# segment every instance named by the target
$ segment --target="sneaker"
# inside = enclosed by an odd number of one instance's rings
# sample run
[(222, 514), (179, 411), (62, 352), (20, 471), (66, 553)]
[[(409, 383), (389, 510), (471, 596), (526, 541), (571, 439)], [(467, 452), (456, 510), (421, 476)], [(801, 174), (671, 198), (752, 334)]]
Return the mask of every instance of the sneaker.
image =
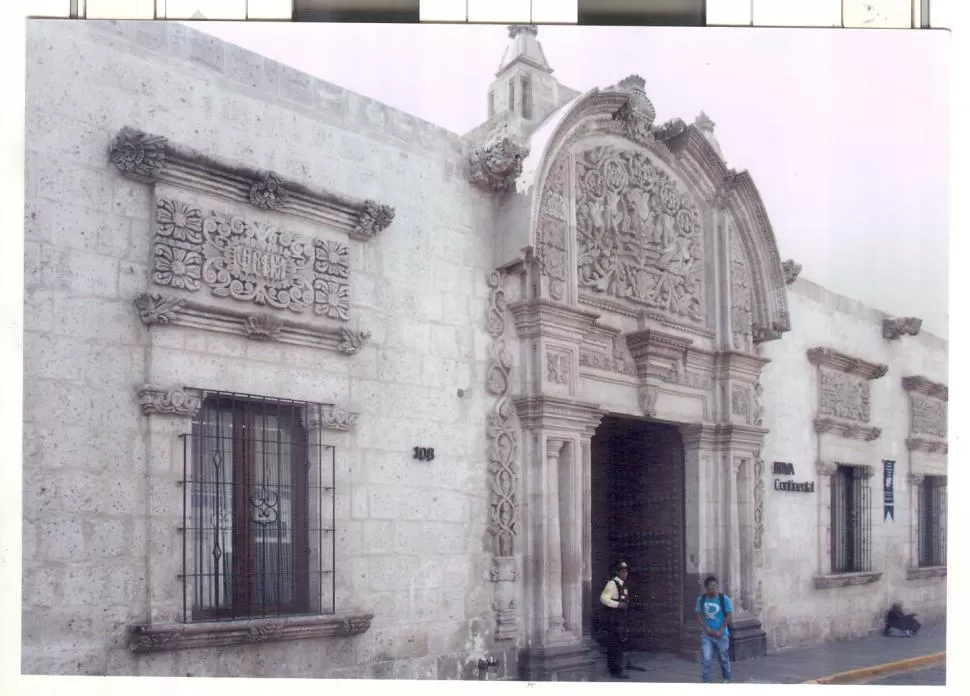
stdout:
[(722, 682), (724, 684), (730, 684), (731, 682), (731, 680), (729, 679), (723, 679)]

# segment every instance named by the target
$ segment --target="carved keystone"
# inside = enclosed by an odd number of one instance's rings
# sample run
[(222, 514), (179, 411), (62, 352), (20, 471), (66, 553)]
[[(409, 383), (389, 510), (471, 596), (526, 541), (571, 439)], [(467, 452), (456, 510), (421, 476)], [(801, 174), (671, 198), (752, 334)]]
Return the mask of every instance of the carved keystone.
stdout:
[(921, 319), (914, 317), (906, 317), (904, 318), (887, 318), (883, 320), (883, 337), (888, 340), (900, 339), (903, 335), (917, 336), (920, 332), (922, 323)]
[(469, 178), (471, 182), (486, 190), (497, 192), (512, 190), (515, 180), (521, 175), (523, 160), (529, 155), (529, 148), (503, 132), (488, 137), (486, 142), (472, 150), (469, 156)]

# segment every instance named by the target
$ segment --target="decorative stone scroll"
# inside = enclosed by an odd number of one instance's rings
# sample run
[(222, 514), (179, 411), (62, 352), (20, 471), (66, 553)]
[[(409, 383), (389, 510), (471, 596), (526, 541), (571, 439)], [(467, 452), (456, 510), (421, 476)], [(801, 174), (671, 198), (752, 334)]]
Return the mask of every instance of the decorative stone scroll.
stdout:
[(819, 367), (819, 403), (814, 425), (816, 433), (834, 433), (846, 438), (873, 441), (881, 436), (881, 429), (870, 425), (871, 409), (871, 391), (869, 382), (885, 375), (889, 369), (886, 365), (873, 363), (844, 354), (829, 348), (817, 347), (807, 350), (808, 361)]
[(357, 426), (359, 419), (359, 414), (337, 406), (321, 406), (307, 410), (305, 417), (305, 427), (309, 430), (315, 430), (319, 429), (341, 431), (348, 431), (353, 429)]
[(619, 150), (612, 147), (598, 147), (580, 154), (576, 162), (578, 259), (578, 281), (580, 288), (592, 293), (611, 296), (621, 301), (656, 310), (687, 324), (702, 324), (705, 318), (702, 239), (699, 211), (686, 193), (643, 153)]
[(342, 321), (349, 321), (349, 248), (336, 240), (309, 239), (264, 223), (247, 221), (239, 217), (216, 212), (204, 213), (201, 208), (175, 199), (159, 198), (156, 204), (156, 222), (153, 251), (154, 259), (152, 278), (155, 284), (192, 292), (200, 291), (203, 282), (214, 296), (300, 314), (312, 307), (315, 314)]
[(471, 182), (489, 191), (500, 192), (511, 190), (515, 184), (515, 180), (522, 174), (522, 163), (529, 153), (529, 148), (503, 131), (490, 135), (486, 141), (472, 150), (469, 155), (469, 178)]
[(902, 386), (909, 393), (910, 403), (910, 436), (906, 441), (909, 451), (920, 451), (934, 453), (948, 453), (948, 387), (921, 376), (903, 377)]
[(489, 295), (486, 310), (486, 329), (492, 340), (487, 370), (486, 390), (498, 399), (486, 419), (487, 455), (490, 482), (489, 517), (489, 532), (494, 539), (492, 581), (496, 583), (492, 605), (496, 613), (496, 630), (494, 636), (497, 640), (514, 639), (518, 633), (518, 624), (514, 586), (517, 576), (517, 567), (515, 558), (519, 511), (518, 491), (520, 474), (518, 461), (519, 435), (515, 420), (515, 407), (509, 395), (510, 377), (513, 359), (506, 342), (507, 322), (507, 304), (504, 286), (505, 276), (494, 270), (488, 277)]
[(263, 341), (272, 340), (283, 343), (330, 350), (349, 355), (356, 354), (364, 347), (371, 336), (370, 332), (317, 325), (264, 314), (258, 315), (227, 307), (213, 306), (176, 296), (170, 296), (155, 292), (148, 292), (138, 296), (134, 302), (142, 322), (149, 326), (181, 326), (244, 336), (253, 340)]
[(792, 285), (798, 278), (802, 270), (802, 265), (797, 263), (793, 260), (788, 260), (782, 263), (783, 272), (786, 285)]
[(315, 224), (332, 228), (349, 234), (351, 238), (366, 241), (390, 225), (396, 213), (391, 206), (312, 188), (285, 180), (274, 173), (263, 172), (247, 167), (234, 165), (172, 143), (165, 138), (126, 127), (121, 130), (109, 149), (109, 159), (124, 176), (145, 183), (164, 182), (263, 209), (301, 217)]
[(362, 634), (369, 629), (373, 618), (373, 614), (335, 614), (314, 616), (298, 616), (275, 619), (258, 619), (216, 622), (136, 625), (132, 627), (129, 637), (129, 648), (133, 653), (142, 654), (173, 650), (225, 647), (271, 641), (295, 640), (334, 637), (349, 637)]
[(904, 318), (887, 318), (883, 320), (882, 330), (884, 338), (888, 340), (895, 340), (900, 338), (905, 335), (915, 336), (919, 334), (922, 326), (922, 320), (915, 317), (908, 317)]
[(140, 407), (145, 415), (157, 414), (183, 416), (191, 418), (195, 417), (201, 408), (202, 402), (201, 392), (197, 390), (177, 388), (169, 389), (163, 389), (150, 385), (146, 385), (138, 389), (137, 393)]
[(621, 124), (625, 135), (633, 142), (644, 143), (654, 139), (651, 130), (656, 114), (655, 108), (645, 94), (645, 81), (640, 75), (630, 75), (619, 82), (617, 88), (629, 92), (629, 97), (618, 110), (613, 113), (613, 119)]

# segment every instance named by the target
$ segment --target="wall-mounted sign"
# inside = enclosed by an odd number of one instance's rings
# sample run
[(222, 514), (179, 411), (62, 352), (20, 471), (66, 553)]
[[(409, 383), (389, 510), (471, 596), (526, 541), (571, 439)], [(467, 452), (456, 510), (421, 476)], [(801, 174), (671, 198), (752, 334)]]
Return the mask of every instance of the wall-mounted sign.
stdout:
[[(774, 489), (779, 491), (812, 493), (814, 490), (814, 481), (806, 482), (799, 482), (777, 479), (774, 480)], [(793, 464), (789, 462), (776, 462), (773, 462), (773, 474), (777, 476), (795, 476), (795, 471)]]
[(413, 458), (422, 461), (430, 461), (434, 460), (435, 456), (434, 448), (420, 447), (414, 447), (413, 452)]
[(884, 460), (883, 464), (884, 466), (883, 480), (884, 488), (884, 521), (889, 518), (894, 520), (894, 474), (895, 462), (890, 460)]
[(788, 462), (773, 462), (773, 475), (791, 476), (795, 475), (795, 472), (793, 464)]
[(814, 493), (814, 481), (804, 482), (785, 481), (778, 479), (774, 479), (774, 489), (780, 491), (797, 492)]

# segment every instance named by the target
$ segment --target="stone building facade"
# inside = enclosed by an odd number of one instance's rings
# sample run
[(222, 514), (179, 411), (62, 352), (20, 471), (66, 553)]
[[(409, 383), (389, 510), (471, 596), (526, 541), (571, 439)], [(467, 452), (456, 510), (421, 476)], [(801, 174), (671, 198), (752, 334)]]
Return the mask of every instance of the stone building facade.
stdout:
[[(582, 94), (556, 81), (532, 27), (514, 27), (489, 97), (487, 122), (464, 137), (174, 23), (42, 23), (29, 24), (25, 324), (23, 672), (35, 674), (471, 678), (493, 658), (499, 677), (566, 680), (588, 677), (600, 620), (594, 597), (615, 557), (630, 559), (647, 620), (634, 621), (630, 639), (647, 650), (690, 653), (696, 648), (691, 607), (702, 577), (715, 572), (736, 600), (740, 656), (868, 632), (897, 599), (929, 619), (945, 613), (946, 342), (920, 331), (919, 320), (890, 318), (798, 278), (798, 264), (783, 259), (752, 179), (725, 166), (708, 117), (659, 124), (639, 76)], [(892, 514), (883, 514), (884, 489), (892, 491)]]

